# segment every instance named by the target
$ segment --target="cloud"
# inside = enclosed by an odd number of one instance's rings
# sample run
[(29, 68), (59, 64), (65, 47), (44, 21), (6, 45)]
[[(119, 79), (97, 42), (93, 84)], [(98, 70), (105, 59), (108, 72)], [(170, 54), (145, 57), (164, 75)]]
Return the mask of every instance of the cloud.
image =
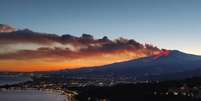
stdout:
[[(149, 56), (159, 53), (160, 49), (149, 44), (144, 45), (139, 43), (132, 39), (120, 38), (113, 40), (108, 39), (105, 35), (102, 39), (95, 39), (92, 35), (86, 34), (81, 35), (83, 36), (78, 37), (70, 35), (69, 34), (60, 36), (55, 34), (40, 33), (34, 32), (26, 29), (24, 30), (20, 30), (13, 32), (0, 33), (0, 60), (6, 64), (5, 60), (6, 61), (16, 61), (12, 63), (17, 63), (17, 61), (28, 61), (35, 60), (40, 61), (40, 63), (34, 62), (32, 63), (38, 64), (37, 66), (41, 64), (42, 66), (42, 62), (47, 63), (50, 61), (54, 63), (50, 63), (53, 67), (55, 62), (55, 67), (59, 65), (56, 61), (63, 61), (63, 67), (68, 68), (69, 64), (72, 67), (92, 66), (109, 64), (111, 63), (123, 61)], [(74, 61), (79, 61), (77, 60), (83, 60), (79, 63)], [(87, 63), (83, 62), (87, 59)], [(25, 63), (22, 67), (26, 67)], [(6, 66), (10, 66), (9, 64), (5, 65)]]

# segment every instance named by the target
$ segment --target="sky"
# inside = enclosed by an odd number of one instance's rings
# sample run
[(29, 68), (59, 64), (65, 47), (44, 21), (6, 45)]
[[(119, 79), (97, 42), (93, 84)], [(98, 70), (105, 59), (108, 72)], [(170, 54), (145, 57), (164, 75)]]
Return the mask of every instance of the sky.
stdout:
[(88, 33), (98, 38), (105, 36), (107, 36), (114, 39), (114, 38), (121, 37), (132, 38), (142, 43), (151, 43), (161, 48), (173, 49), (177, 49), (189, 53), (201, 55), (201, 12), (201, 0), (0, 0), (0, 23), (7, 24), (14, 26), (20, 29), (27, 28), (39, 32), (55, 33), (60, 35), (63, 34), (71, 34), (79, 37), (83, 33)]

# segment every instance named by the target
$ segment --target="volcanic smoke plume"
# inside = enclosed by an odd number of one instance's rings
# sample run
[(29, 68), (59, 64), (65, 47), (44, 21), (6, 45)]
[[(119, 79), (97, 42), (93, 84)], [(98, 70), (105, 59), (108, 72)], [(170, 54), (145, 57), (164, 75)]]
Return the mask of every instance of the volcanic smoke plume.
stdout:
[(150, 56), (158, 54), (161, 50), (151, 45), (147, 44), (143, 45), (131, 39), (120, 38), (113, 40), (108, 39), (105, 35), (102, 39), (94, 39), (90, 34), (84, 34), (80, 37), (76, 37), (71, 35), (63, 35), (61, 36), (53, 34), (41, 33), (34, 32), (27, 29), (15, 31), (16, 30), (8, 31), (3, 31), (5, 27), (0, 27), (0, 32), (1, 30), (0, 37), (0, 71), (21, 71), (25, 72), (32, 71), (44, 71), (64, 69), (68, 69), (85, 67), (98, 66), (119, 62)]

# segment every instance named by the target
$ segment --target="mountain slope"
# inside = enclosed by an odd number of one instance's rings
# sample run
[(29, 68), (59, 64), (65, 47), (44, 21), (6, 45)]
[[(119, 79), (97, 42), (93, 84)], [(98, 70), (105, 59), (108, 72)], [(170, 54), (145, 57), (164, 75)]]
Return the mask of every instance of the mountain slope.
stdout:
[(141, 58), (141, 59), (124, 62), (112, 64), (97, 68), (89, 69), (82, 69), (78, 70), (70, 71), (67, 72), (68, 75), (76, 74), (83, 75), (107, 75), (109, 74), (116, 77), (125, 77), (123, 76), (130, 77), (134, 77), (138, 79), (145, 78), (153, 76), (167, 75), (172, 74), (190, 71), (196, 70), (201, 68), (201, 57), (199, 56), (188, 54), (175, 50), (171, 51), (167, 51), (170, 53), (164, 55), (165, 54), (161, 53), (162, 55), (158, 56), (154, 56), (145, 58)]

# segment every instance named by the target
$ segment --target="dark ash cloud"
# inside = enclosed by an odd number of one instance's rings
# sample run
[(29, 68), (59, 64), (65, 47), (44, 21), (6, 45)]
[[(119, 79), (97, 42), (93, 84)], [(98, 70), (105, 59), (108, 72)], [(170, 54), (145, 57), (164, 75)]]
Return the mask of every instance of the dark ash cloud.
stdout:
[(81, 35), (83, 36), (78, 37), (67, 34), (68, 35), (61, 35), (61, 36), (54, 34), (39, 33), (31, 31), (27, 29), (23, 30), (21, 30), (13, 32), (5, 33), (0, 33), (0, 46), (5, 47), (14, 51), (8, 52), (4, 52), (3, 48), (0, 49), (0, 52), (4, 53), (0, 53), (0, 59), (21, 59), (44, 58), (48, 57), (55, 58), (65, 58), (69, 59), (82, 57), (85, 56), (89, 56), (97, 54), (113, 54), (113, 52), (115, 52), (126, 51), (135, 53), (136, 51), (140, 51), (148, 56), (153, 55), (155, 51), (156, 52), (160, 51), (161, 50), (154, 46), (153, 45), (147, 44), (144, 45), (139, 43), (132, 39), (120, 38), (113, 40), (111, 40), (105, 36), (104, 37), (100, 39), (95, 39), (92, 35), (86, 34)]

